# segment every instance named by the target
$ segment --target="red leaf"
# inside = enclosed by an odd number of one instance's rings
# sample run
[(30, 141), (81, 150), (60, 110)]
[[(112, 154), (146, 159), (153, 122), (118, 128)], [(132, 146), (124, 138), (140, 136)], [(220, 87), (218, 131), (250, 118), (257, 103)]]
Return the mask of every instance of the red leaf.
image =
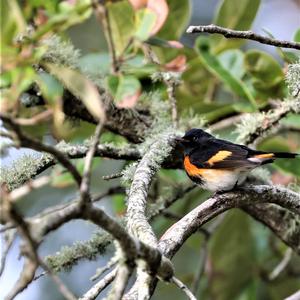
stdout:
[(38, 8), (37, 13), (34, 19), (34, 22), (36, 26), (40, 26), (46, 23), (47, 23), (48, 19), (48, 17), (45, 10), (43, 9), (39, 9)]
[(140, 89), (139, 91), (138, 89), (135, 94), (124, 97), (121, 101), (116, 103), (116, 106), (119, 108), (133, 108), (137, 102), (141, 93)]
[(154, 26), (151, 31), (151, 35), (155, 35), (161, 28), (165, 22), (167, 18), (169, 11), (169, 9), (166, 0), (129, 0), (129, 1), (135, 10), (137, 10), (146, 7), (153, 12), (156, 16), (156, 22)]
[(164, 69), (168, 71), (179, 72), (183, 72), (186, 68), (186, 56), (184, 55), (179, 55), (174, 59), (166, 64), (165, 63)]
[(155, 35), (161, 28), (165, 22), (167, 18), (169, 11), (169, 9), (166, 0), (148, 0), (147, 7), (148, 8), (155, 13), (157, 17), (155, 26), (154, 27), (151, 32), (152, 35)]
[(141, 8), (146, 7), (147, 5), (148, 0), (129, 0), (129, 1), (135, 10), (137, 10)]
[(179, 49), (184, 48), (184, 45), (178, 41), (172, 40), (168, 41), (167, 41), (170, 46), (170, 47)]

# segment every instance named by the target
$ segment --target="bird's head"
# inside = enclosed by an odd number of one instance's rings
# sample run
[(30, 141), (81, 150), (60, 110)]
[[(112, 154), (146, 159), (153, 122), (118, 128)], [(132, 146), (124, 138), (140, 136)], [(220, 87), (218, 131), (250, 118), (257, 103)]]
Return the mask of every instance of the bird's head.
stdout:
[(177, 142), (178, 142), (183, 146), (185, 155), (188, 155), (194, 148), (204, 144), (207, 140), (212, 138), (214, 137), (201, 129), (194, 128), (186, 132), (184, 136), (180, 138), (176, 138)]

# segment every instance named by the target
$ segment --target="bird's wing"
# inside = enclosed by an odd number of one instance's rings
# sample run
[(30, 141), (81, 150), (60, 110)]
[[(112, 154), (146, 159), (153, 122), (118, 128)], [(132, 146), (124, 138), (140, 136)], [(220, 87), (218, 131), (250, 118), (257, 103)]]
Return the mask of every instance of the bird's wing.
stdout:
[(218, 169), (252, 169), (264, 163), (271, 162), (274, 160), (270, 157), (268, 157), (268, 154), (253, 150), (245, 146), (235, 144), (222, 140), (215, 139), (211, 141), (206, 145), (200, 149), (196, 149), (192, 153), (190, 157), (190, 162), (199, 168)]

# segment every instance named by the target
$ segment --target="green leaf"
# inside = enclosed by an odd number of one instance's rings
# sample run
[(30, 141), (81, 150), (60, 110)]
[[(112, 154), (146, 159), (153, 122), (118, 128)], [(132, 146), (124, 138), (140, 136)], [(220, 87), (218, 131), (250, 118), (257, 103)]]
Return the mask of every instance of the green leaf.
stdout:
[(121, 55), (123, 51), (128, 44), (130, 39), (134, 36), (135, 31), (134, 20), (134, 13), (133, 8), (128, 1), (121, 1), (119, 2), (107, 2), (107, 6), (112, 34), (112, 35), (117, 56)]
[(126, 210), (125, 200), (125, 196), (121, 194), (117, 194), (119, 195), (114, 195), (112, 196), (113, 202), (113, 207), (115, 212), (120, 215), (121, 214), (123, 214)]
[(288, 127), (295, 129), (300, 129), (300, 115), (298, 114), (289, 114), (288, 116), (281, 120), (281, 124)]
[(250, 50), (246, 53), (244, 61), (246, 70), (248, 74), (252, 75), (252, 79), (253, 85), (258, 92), (266, 93), (271, 96), (284, 96), (285, 92), (284, 87), (284, 74), (281, 67), (277, 61), (270, 55), (264, 52), (257, 50)]
[(120, 69), (124, 74), (129, 75), (133, 75), (138, 78), (143, 78), (151, 76), (153, 73), (159, 70), (159, 66), (157, 64), (147, 63), (144, 56), (142, 55), (136, 55), (136, 56), (132, 58), (127, 60), (122, 64)]
[(195, 46), (204, 65), (208, 70), (216, 76), (230, 88), (232, 92), (243, 98), (248, 99), (251, 104), (252, 104), (253, 108), (257, 107), (255, 100), (245, 84), (240, 80), (232, 75), (227, 69), (225, 69), (218, 59), (214, 55), (210, 53), (210, 46), (208, 38), (204, 37), (198, 37)]
[(257, 50), (248, 50), (245, 56), (245, 66), (247, 71), (253, 76), (260, 81), (264, 82), (264, 86), (270, 88), (280, 83), (284, 80), (284, 74), (281, 67), (277, 61), (270, 55), (264, 52)]
[(5, 45), (11, 44), (18, 34), (25, 33), (26, 29), (26, 23), (23, 15), (18, 3), (18, 1), (14, 0), (5, 0), (1, 2), (1, 11), (0, 9), (1, 16), (0, 20), (1, 28), (1, 49)]
[(15, 68), (9, 71), (2, 74), (1, 77), (1, 84), (5, 85), (9, 85), (9, 87), (4, 89), (1, 93), (1, 109), (6, 110), (12, 108), (19, 99), (20, 95), (33, 83), (36, 78), (36, 74), (32, 66), (27, 66), (25, 67), (21, 67)]
[(297, 62), (300, 58), (300, 54), (290, 51), (282, 51), (283, 55), (283, 57), (284, 61), (290, 64), (297, 63)]
[(300, 44), (300, 28), (298, 28), (294, 35), (293, 39), (295, 42), (299, 42)]
[(132, 107), (135, 103), (137, 100), (141, 90), (141, 85), (139, 81), (136, 77), (128, 75), (123, 76), (125, 75), (114, 76), (112, 75), (108, 77), (106, 82), (109, 89), (112, 94), (113, 95), (117, 105), (119, 106), (126, 107)]
[(243, 52), (237, 49), (232, 49), (234, 50), (229, 50), (225, 51), (218, 55), (218, 59), (223, 67), (229, 72), (236, 78), (241, 79), (245, 73), (244, 63), (244, 56)]
[(168, 0), (169, 13), (166, 21), (164, 25), (158, 34), (159, 37), (168, 40), (179, 40), (179, 39), (185, 30), (188, 23), (190, 19), (190, 11), (191, 13), (190, 1), (182, 0), (180, 1)]
[(156, 37), (151, 37), (145, 42), (148, 44), (155, 46), (166, 48), (171, 48), (180, 49), (184, 47), (183, 44), (177, 41), (169, 41)]
[(136, 31), (134, 35), (135, 37), (141, 41), (144, 41), (148, 39), (151, 35), (152, 29), (154, 28), (156, 21), (157, 17), (155, 13), (150, 10), (146, 8), (145, 9), (141, 9), (136, 12)]
[[(289, 51), (285, 51), (281, 48), (279, 47), (277, 47), (275, 48), (277, 52), (282, 59), (289, 64), (294, 63), (300, 58), (300, 56), (295, 53), (296, 52)], [(263, 27), (263, 31), (271, 38), (276, 39), (276, 37), (268, 30), (264, 28)]]
[(252, 235), (250, 227), (250, 220), (248, 216), (239, 211), (234, 211), (227, 214), (224, 220), (211, 238), (209, 246), (209, 256), (211, 263), (211, 274), (210, 291), (213, 296), (213, 299), (222, 300), (236, 299), (246, 285), (250, 283), (254, 276), (255, 264), (255, 248), (254, 243), (255, 241)]
[(47, 73), (43, 72), (44, 73), (40, 73), (37, 79), (38, 84), (44, 97), (51, 103), (54, 104), (62, 97), (63, 91), (63, 87), (57, 79), (51, 75)]
[[(260, 0), (223, 0), (219, 8), (216, 16), (214, 20), (214, 24), (224, 27), (236, 30), (247, 30), (251, 28), (252, 23), (254, 20), (260, 4)], [(247, 41), (246, 40), (240, 39), (227, 39), (220, 35), (212, 35), (213, 45), (213, 52), (218, 53), (230, 48), (237, 48)]]
[(36, 41), (40, 39), (43, 35), (50, 31), (63, 31), (74, 25), (82, 22), (87, 19), (91, 15), (92, 11), (90, 0), (81, 0), (76, 2), (76, 5), (72, 5), (67, 9), (63, 9), (57, 14), (55, 14), (49, 18), (49, 19), (46, 23), (39, 27), (37, 29), (32, 36), (30, 40)]
[(44, 64), (49, 71), (64, 84), (69, 91), (80, 99), (84, 104), (88, 110), (96, 119), (100, 120), (104, 120), (104, 111), (102, 101), (96, 86), (89, 80), (84, 76), (78, 72), (78, 71), (58, 66), (54, 64), (46, 63), (48, 64)]
[(104, 75), (108, 74), (110, 70), (111, 61), (110, 59), (110, 55), (107, 53), (90, 53), (80, 57), (80, 58), (78, 62), (78, 66), (83, 73), (87, 72), (95, 76)]

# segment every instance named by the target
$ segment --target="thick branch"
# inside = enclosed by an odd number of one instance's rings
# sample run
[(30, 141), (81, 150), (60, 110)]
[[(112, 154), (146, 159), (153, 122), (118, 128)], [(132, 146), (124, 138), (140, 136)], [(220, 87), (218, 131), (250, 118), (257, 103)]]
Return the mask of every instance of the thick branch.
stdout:
[(239, 31), (226, 28), (211, 24), (211, 25), (189, 26), (186, 32), (189, 33), (203, 33), (220, 34), (227, 38), (231, 38), (244, 39), (252, 40), (260, 43), (284, 48), (291, 48), (295, 49), (300, 50), (300, 43), (275, 39), (257, 34), (251, 31)]
[[(145, 134), (150, 127), (153, 121), (153, 117), (147, 111), (132, 109), (117, 108), (110, 99), (106, 106), (106, 121), (104, 125), (105, 128), (113, 132), (121, 135), (128, 139), (131, 142), (135, 143), (139, 143), (144, 140)], [(66, 90), (63, 97), (63, 101), (64, 105), (63, 107), (64, 113), (68, 116), (78, 118), (82, 120), (86, 121), (90, 123), (96, 124), (97, 122), (93, 117), (87, 110), (82, 102), (74, 96), (67, 91)], [(98, 91), (103, 95), (104, 91)], [(106, 98), (109, 97), (108, 95), (105, 95)]]
[[(251, 207), (256, 203), (274, 203), (284, 207), (285, 206), (294, 211), (299, 215), (300, 205), (300, 195), (283, 188), (272, 187), (268, 186), (252, 186), (243, 188), (241, 191), (232, 192), (210, 198), (190, 212), (168, 230), (162, 237), (159, 242), (159, 246), (163, 254), (169, 258), (171, 258), (179, 249), (188, 237), (204, 224), (217, 215), (229, 209), (237, 207)], [(278, 227), (281, 225), (273, 224), (269, 219), (269, 215), (261, 215), (259, 220), (272, 227), (271, 228), (280, 238), (286, 242), (289, 241), (288, 245), (298, 253), (300, 253), (300, 248), (299, 239), (294, 241), (284, 239), (285, 232), (281, 230), (275, 231), (276, 226)], [(299, 233), (299, 223), (295, 228)]]

